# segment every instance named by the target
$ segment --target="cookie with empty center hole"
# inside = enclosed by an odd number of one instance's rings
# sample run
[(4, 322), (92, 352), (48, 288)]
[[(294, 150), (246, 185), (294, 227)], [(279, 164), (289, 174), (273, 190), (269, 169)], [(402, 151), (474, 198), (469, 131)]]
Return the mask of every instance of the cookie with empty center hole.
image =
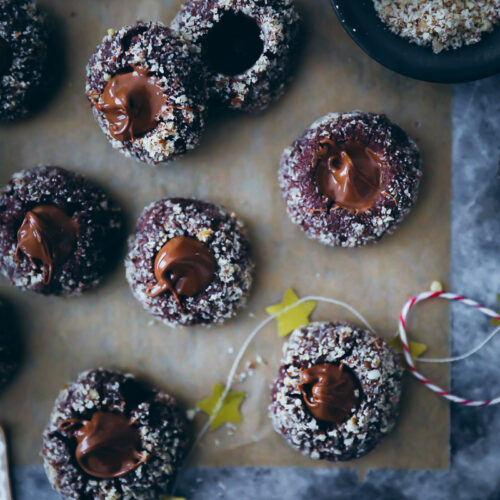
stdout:
[(265, 2), (250, 0), (190, 0), (183, 5), (170, 27), (196, 48), (206, 69), (208, 88), (212, 97), (224, 107), (245, 111), (257, 111), (265, 109), (273, 101), (282, 95), (288, 82), (291, 78), (296, 57), (299, 34), (300, 18), (292, 0), (269, 0)]

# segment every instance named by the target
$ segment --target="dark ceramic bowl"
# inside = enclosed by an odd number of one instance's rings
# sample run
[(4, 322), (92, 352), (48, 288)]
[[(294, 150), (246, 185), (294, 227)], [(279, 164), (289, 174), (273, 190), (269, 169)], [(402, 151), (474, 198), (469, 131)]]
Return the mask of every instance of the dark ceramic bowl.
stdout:
[(415, 79), (434, 82), (453, 83), (477, 80), (500, 72), (500, 25), (489, 34), (485, 34), (479, 43), (434, 54), (431, 48), (419, 46), (391, 32), (383, 22), (378, 18), (372, 0), (331, 0), (332, 5), (343, 27), (354, 41), (371, 57), (383, 65), (392, 70)]

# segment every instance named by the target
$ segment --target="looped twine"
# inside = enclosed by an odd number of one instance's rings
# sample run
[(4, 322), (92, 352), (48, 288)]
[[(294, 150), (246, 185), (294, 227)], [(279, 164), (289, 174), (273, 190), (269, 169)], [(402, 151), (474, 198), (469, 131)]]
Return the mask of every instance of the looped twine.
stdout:
[[(470, 400), (454, 395), (438, 386), (434, 384), (415, 368), (415, 363), (410, 354), (409, 343), (407, 335), (406, 326), (407, 317), (409, 312), (414, 306), (420, 302), (431, 299), (438, 298), (459, 302), (476, 309), (485, 315), (495, 319), (500, 319), (500, 315), (475, 301), (462, 296), (447, 292), (425, 292), (419, 294), (412, 298), (404, 305), (399, 318), (399, 333), (403, 349), (404, 356), (412, 374), (429, 389), (435, 392), (450, 401), (465, 406), (472, 406), (481, 407), (494, 405), (500, 403), (500, 397), (486, 400)], [(479, 350), (488, 342), (500, 331), (500, 327), (496, 327), (487, 337), (471, 350), (466, 353), (456, 357), (446, 358), (424, 358), (418, 359), (419, 362), (438, 363), (449, 363), (465, 359), (469, 357)]]

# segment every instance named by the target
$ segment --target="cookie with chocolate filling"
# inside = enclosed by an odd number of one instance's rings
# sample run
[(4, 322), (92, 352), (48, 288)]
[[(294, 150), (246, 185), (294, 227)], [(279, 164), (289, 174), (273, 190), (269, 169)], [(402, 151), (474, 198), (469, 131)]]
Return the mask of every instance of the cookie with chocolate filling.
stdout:
[(0, 121), (9, 121), (26, 116), (36, 104), (36, 98), (43, 85), (48, 54), (48, 33), (45, 19), (38, 10), (34, 2), (23, 0), (1, 0), (0, 5)]
[(135, 235), (130, 239), (128, 255), (126, 259), (126, 275), (134, 295), (146, 310), (171, 326), (208, 325), (214, 323), (220, 323), (236, 314), (237, 309), (245, 303), (252, 281), (253, 263), (249, 254), (249, 246), (243, 225), (235, 215), (227, 212), (221, 207), (193, 199), (174, 198), (160, 200), (145, 208), (138, 222)]
[(21, 355), (21, 345), (17, 325), (11, 310), (4, 303), (0, 301), (0, 392), (9, 383), (19, 366)]
[(205, 125), (206, 103), (206, 92), (202, 69), (198, 57), (187, 42), (177, 37), (166, 27), (159, 23), (140, 23), (124, 27), (116, 32), (110, 30), (90, 59), (87, 68), (87, 78), (86, 91), (95, 117), (104, 133), (114, 147), (129, 157), (151, 164), (165, 163), (193, 148), (198, 144)]
[(356, 111), (343, 114), (328, 114), (311, 125), (282, 155), (279, 173), (279, 181), (289, 217), (293, 223), (299, 225), (307, 236), (330, 246), (355, 247), (378, 241), (384, 234), (392, 233), (411, 209), (416, 199), (421, 177), (419, 149), (413, 140), (399, 127), (390, 121), (386, 116)]
[(188, 441), (185, 421), (173, 398), (138, 381), (132, 376), (101, 369), (97, 369), (83, 373), (60, 392), (44, 433), (42, 453), (45, 470), (51, 484), (64, 498), (77, 499), (121, 499), (156, 500), (167, 493), (186, 452)]
[(171, 24), (173, 30), (197, 48), (206, 69), (209, 91), (214, 99), (227, 108), (245, 111), (257, 111), (265, 109), (271, 102), (281, 96), (291, 76), (296, 56), (299, 30), (299, 15), (292, 0), (268, 0), (264, 2), (252, 0), (187, 0)]
[(108, 198), (106, 194), (82, 176), (58, 167), (41, 167), (22, 171), (14, 175), (8, 185), (0, 191), (0, 271), (16, 286), (43, 294), (64, 295), (78, 294), (100, 283), (114, 258), (121, 235), (121, 210)]
[(398, 415), (403, 371), (396, 354), (386, 342), (365, 330), (345, 323), (316, 322), (295, 330), (283, 348), (283, 355), (278, 375), (272, 387), (272, 399), (269, 412), (275, 430), (284, 437), (291, 446), (311, 458), (335, 461), (343, 461), (358, 458), (370, 452), (394, 426)]

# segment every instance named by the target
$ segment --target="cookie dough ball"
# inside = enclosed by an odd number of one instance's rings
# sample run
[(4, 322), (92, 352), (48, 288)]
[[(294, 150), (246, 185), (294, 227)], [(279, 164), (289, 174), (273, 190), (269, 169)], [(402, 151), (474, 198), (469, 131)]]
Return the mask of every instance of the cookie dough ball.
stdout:
[(397, 356), (386, 342), (364, 330), (345, 323), (315, 322), (296, 330), (292, 334), (288, 343), (284, 345), (282, 363), (277, 377), (272, 388), (272, 399), (269, 412), (275, 430), (284, 437), (293, 448), (314, 459), (324, 459), (332, 461), (343, 461), (358, 458), (370, 452), (395, 425), (401, 396), (401, 383), (403, 372)]
[(391, 234), (403, 220), (416, 200), (421, 177), (419, 149), (413, 140), (399, 127), (390, 121), (386, 116), (355, 111), (343, 114), (332, 113), (325, 116), (314, 123), (283, 153), (279, 173), (279, 181), (289, 217), (296, 224), (310, 237), (330, 246), (354, 247), (376, 242), (385, 234)]
[(173, 35), (168, 28), (159, 23), (140, 23), (124, 27), (117, 32), (110, 30), (88, 62), (86, 91), (95, 117), (104, 133), (114, 147), (129, 157), (151, 164), (165, 163), (194, 148), (198, 143), (205, 126), (206, 104), (206, 91), (202, 68), (198, 58), (188, 43)]
[(236, 314), (237, 309), (245, 303), (252, 281), (253, 263), (249, 254), (249, 246), (242, 222), (233, 214), (216, 205), (192, 199), (173, 198), (160, 200), (145, 208), (138, 222), (136, 232), (129, 242), (129, 251), (126, 261), (126, 275), (134, 295), (146, 310), (171, 326), (208, 325), (214, 323), (220, 323)]
[(57, 399), (47, 427), (43, 435), (42, 455), (45, 469), (51, 485), (66, 499), (119, 499), (156, 500), (167, 492), (185, 455), (187, 447), (186, 423), (172, 397), (140, 383), (132, 376), (101, 369), (96, 369), (82, 374), (62, 390)]
[(213, 98), (227, 108), (245, 111), (257, 111), (265, 109), (274, 100), (281, 96), (291, 76), (296, 53), (299, 30), (299, 16), (292, 0), (268, 0), (264, 2), (253, 0), (189, 0), (183, 6), (171, 24), (172, 29), (198, 49), (206, 69), (209, 90)]
[(0, 121), (9, 121), (26, 116), (36, 104), (36, 99), (43, 85), (48, 53), (48, 35), (44, 17), (40, 14), (34, 2), (22, 0), (1, 0), (0, 5)]
[(44, 294), (61, 295), (75, 295), (98, 285), (116, 257), (117, 244), (121, 235), (121, 210), (99, 189), (82, 176), (58, 167), (42, 167), (22, 171), (14, 175), (8, 185), (0, 191), (0, 270), (15, 286)]
[(21, 346), (17, 326), (12, 313), (6, 305), (0, 301), (0, 393), (10, 381), (18, 368), (20, 363), (21, 353)]

